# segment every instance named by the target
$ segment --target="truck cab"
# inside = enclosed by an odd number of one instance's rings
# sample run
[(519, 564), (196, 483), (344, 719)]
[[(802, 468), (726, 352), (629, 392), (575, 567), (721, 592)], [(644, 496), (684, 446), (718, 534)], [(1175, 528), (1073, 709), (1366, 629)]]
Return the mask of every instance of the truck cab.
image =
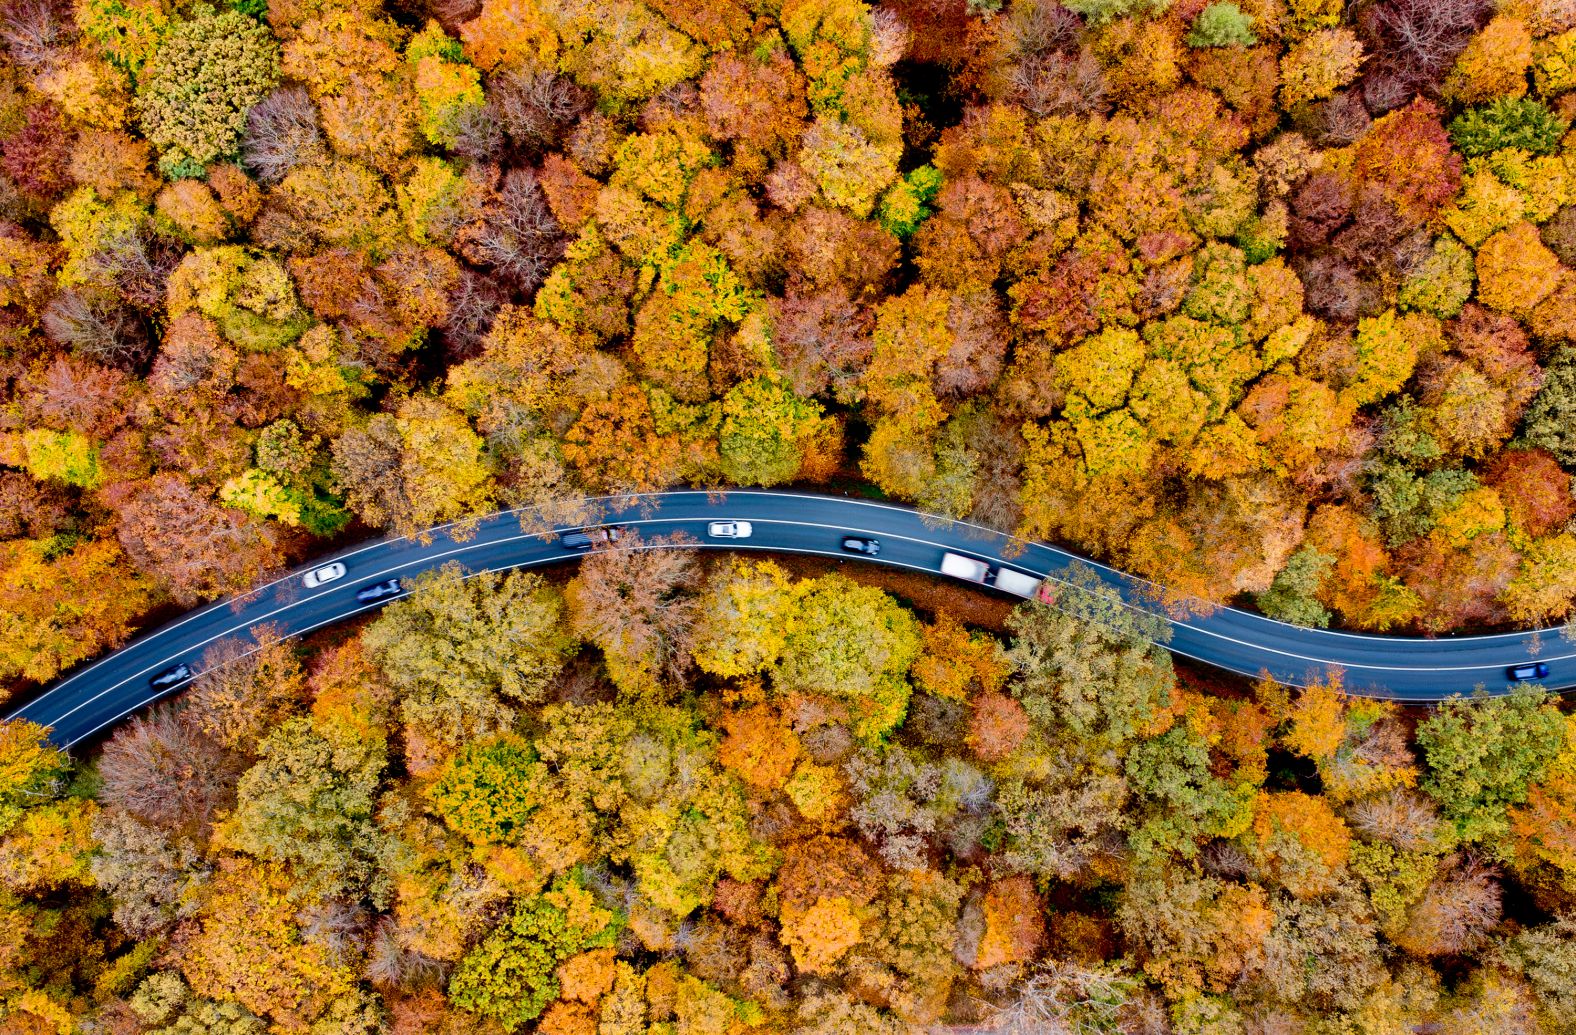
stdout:
[(988, 585), (1008, 594), (1049, 604), (1055, 601), (1055, 584), (1050, 580), (1045, 580), (1004, 565), (999, 565), (994, 569), (985, 561), (948, 552), (943, 554), (940, 570), (942, 574), (983, 585)]
[(996, 571), (993, 584), (998, 590), (1027, 599), (1037, 600), (1042, 603), (1051, 604), (1055, 602), (1058, 584), (1050, 579), (1043, 579), (1006, 566), (999, 566)]

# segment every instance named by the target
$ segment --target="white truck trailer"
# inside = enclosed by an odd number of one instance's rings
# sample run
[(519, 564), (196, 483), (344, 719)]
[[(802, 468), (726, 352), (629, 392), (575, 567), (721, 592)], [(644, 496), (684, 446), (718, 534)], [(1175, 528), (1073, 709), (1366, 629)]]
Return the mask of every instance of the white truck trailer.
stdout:
[(940, 568), (942, 574), (983, 585), (987, 585), (1016, 596), (1048, 603), (1054, 600), (1054, 584), (1047, 580), (1042, 580), (1004, 565), (999, 565), (993, 569), (987, 562), (946, 551), (943, 556)]

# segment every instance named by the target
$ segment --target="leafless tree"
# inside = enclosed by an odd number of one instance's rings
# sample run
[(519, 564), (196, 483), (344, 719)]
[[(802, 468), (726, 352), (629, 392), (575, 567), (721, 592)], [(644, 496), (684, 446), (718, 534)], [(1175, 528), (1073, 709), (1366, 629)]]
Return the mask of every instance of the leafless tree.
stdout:
[(1005, 66), (995, 74), (996, 91), (1038, 117), (1072, 114), (1090, 114), (1104, 111), (1108, 106), (1108, 86), (1103, 66), (1085, 50), (1071, 53), (1056, 51), (1037, 54)]
[(1488, 933), (1500, 920), (1502, 909), (1502, 891), (1495, 869), (1470, 858), (1462, 858), (1447, 869), (1426, 889), (1421, 899), (1411, 910), (1405, 930), (1396, 936), (1396, 941), (1409, 951), (1422, 955), (1446, 955), (1469, 951), (1479, 945)]
[(1363, 99), (1375, 114), (1403, 105), (1420, 90), (1432, 91), (1472, 36), (1486, 23), (1495, 6), (1490, 0), (1385, 0), (1365, 6), (1356, 20), (1372, 57), (1362, 83)]
[(812, 294), (790, 290), (782, 297), (769, 300), (773, 311), (774, 346), (785, 373), (798, 394), (808, 397), (830, 390), (842, 401), (852, 401), (858, 397), (857, 383), (874, 350), (869, 336), (873, 322), (868, 311), (852, 301), (846, 290), (837, 288)]
[(93, 819), (93, 833), (101, 849), (90, 862), (95, 881), (113, 900), (115, 922), (131, 936), (141, 938), (156, 935), (195, 912), (200, 898), (193, 891), (207, 880), (210, 870), (193, 840), (144, 823), (122, 809), (110, 808), (99, 811)]
[(166, 286), (168, 278), (181, 261), (185, 251), (179, 242), (164, 236), (134, 230), (117, 236), (104, 243), (86, 265), (92, 280), (111, 286), (129, 304), (145, 312), (161, 311), (166, 304)]
[(450, 292), (448, 313), (443, 328), (443, 335), (448, 357), (451, 362), (459, 362), (473, 357), (478, 354), (500, 308), (509, 301), (509, 291), (491, 278), (467, 269), (462, 269), (460, 278)]
[(468, 259), (494, 268), (521, 292), (528, 295), (534, 292), (563, 253), (564, 239), (559, 226), (550, 209), (533, 170), (523, 168), (506, 171), (493, 198), (478, 221), (467, 227), (461, 236), (461, 250)]
[(935, 383), (938, 394), (955, 398), (976, 394), (995, 381), (1004, 361), (1008, 336), (1007, 321), (993, 292), (954, 294), (948, 308), (947, 325), (953, 342), (945, 357), (936, 364)]
[(1348, 263), (1336, 256), (1326, 255), (1295, 265), (1305, 289), (1305, 304), (1307, 309), (1330, 320), (1349, 323), (1363, 316), (1372, 315), (1378, 310), (1381, 299), (1377, 285), (1362, 280)]
[(167, 829), (205, 828), (217, 809), (226, 806), (242, 767), (184, 713), (166, 705), (121, 727), (105, 746), (99, 768), (103, 784), (100, 800)]
[(324, 153), (322, 136), (317, 123), (316, 109), (306, 91), (302, 87), (288, 86), (277, 90), (250, 110), (241, 144), (241, 164), (266, 184), (278, 183), (296, 166)]
[(1354, 89), (1339, 92), (1318, 106), (1316, 124), (1312, 129), (1316, 142), (1325, 147), (1339, 147), (1351, 144), (1365, 133), (1372, 122), (1371, 118), (1358, 91)]
[(1200, 862), (1206, 872), (1216, 876), (1228, 878), (1240, 878), (1246, 876), (1253, 871), (1253, 866), (1245, 851), (1234, 842), (1216, 839), (1206, 845), (1200, 854)]
[(643, 131), (651, 133), (659, 132), (675, 119), (693, 116), (700, 114), (700, 91), (693, 82), (682, 82), (663, 89), (649, 100), (640, 115), (640, 125)]
[(1076, 45), (1083, 26), (1082, 18), (1056, 0), (1020, 0), (1011, 5), (1002, 18), (999, 34), (999, 45), (1007, 55), (1021, 58), (1070, 49)]
[(528, 72), (510, 69), (495, 77), (490, 83), (490, 92), (498, 108), (498, 118), (503, 129), (515, 143), (533, 157), (553, 148), (576, 119), (590, 108), (590, 98), (587, 92), (569, 79), (550, 72)]
[(408, 948), (401, 942), (397, 923), (390, 916), (378, 920), (369, 940), (365, 970), (366, 977), (374, 984), (384, 988), (411, 990), (440, 985), (447, 973), (448, 966), (445, 962)]
[(437, 20), (451, 36), (459, 36), (462, 24), (477, 16), (482, 6), (481, 0), (392, 0), (389, 6), (396, 12), (412, 18), (417, 25), (430, 18)]
[(307, 942), (321, 947), (336, 961), (343, 964), (357, 957), (365, 950), (368, 941), (370, 918), (366, 910), (360, 903), (343, 899), (335, 899), (307, 905), (298, 915), (302, 937)]
[(614, 549), (596, 550), (582, 562), (580, 572), (568, 589), (571, 617), (576, 631), (609, 652), (647, 666), (658, 677), (682, 684), (687, 678), (690, 664), (689, 643), (699, 617), (699, 600), (695, 593), (701, 583), (700, 561), (693, 550), (675, 548), (684, 538), (658, 538), (644, 544), (637, 536), (628, 536)]
[(1576, 205), (1568, 205), (1562, 209), (1551, 219), (1540, 228), (1540, 234), (1545, 245), (1557, 254), (1563, 263), (1576, 268)]
[(457, 155), (473, 162), (496, 162), (504, 151), (505, 135), (500, 114), (495, 103), (490, 100), (483, 105), (464, 107), (457, 117), (454, 129), (454, 140), (449, 149)]
[(16, 64), (29, 69), (40, 69), (65, 47), (75, 34), (68, 5), (61, 5), (45, 0), (14, 0), (0, 7), (0, 40)]
[(82, 288), (70, 288), (55, 296), (42, 314), (42, 327), (48, 337), (77, 354), (108, 365), (130, 370), (137, 370), (151, 357), (152, 349), (147, 327), (137, 314), (106, 294)]
[(1162, 1013), (1141, 992), (1141, 982), (1111, 966), (1085, 965), (1069, 961), (1047, 960), (1014, 989), (1012, 1002), (992, 1009), (992, 1014), (979, 1031), (981, 1035), (1088, 1035), (1116, 1031), (1136, 1035), (1148, 1035), (1169, 1030)]

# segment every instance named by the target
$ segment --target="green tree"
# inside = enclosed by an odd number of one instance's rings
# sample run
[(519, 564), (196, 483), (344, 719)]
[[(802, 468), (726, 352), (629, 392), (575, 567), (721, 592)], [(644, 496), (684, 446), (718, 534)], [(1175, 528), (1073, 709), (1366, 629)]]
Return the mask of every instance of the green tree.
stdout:
[(432, 144), (453, 148), (457, 142), (459, 126), (466, 117), (478, 111), (484, 102), (480, 73), (464, 59), (459, 42), (447, 36), (435, 21), (429, 21), (426, 27), (412, 38), (406, 49), (406, 60), (413, 66), (416, 97), (421, 110), (420, 129)]
[(1165, 734), (1138, 742), (1127, 755), (1124, 769), (1134, 792), (1142, 803), (1128, 842), (1140, 857), (1152, 857), (1173, 851), (1191, 857), (1205, 838), (1233, 835), (1243, 829), (1251, 816), (1254, 787), (1234, 786), (1212, 772), (1209, 745), (1201, 734), (1184, 722), (1177, 722)]
[(1009, 687), (1034, 721), (1048, 730), (1118, 749), (1132, 742), (1169, 702), (1175, 676), (1169, 655), (1158, 645), (1170, 637), (1164, 620), (1127, 604), (1088, 567), (1079, 565), (1051, 584), (1055, 604), (1023, 603), (1007, 618), (1012, 637), (1007, 657), (1019, 677)]
[(151, 62), (139, 78), (137, 104), (147, 138), (161, 153), (161, 165), (170, 175), (193, 176), (218, 159), (234, 151), (249, 110), (269, 92), (279, 79), (279, 48), (267, 28), (255, 19), (233, 10), (218, 12), (199, 4), (191, 20), (176, 25), (162, 40)]
[(363, 740), (353, 730), (334, 723), (318, 723), (304, 716), (288, 719), (258, 744), (259, 762), (239, 779), (235, 810), (216, 836), (220, 842), (265, 860), (288, 863), (293, 869), (292, 895), (304, 899), (362, 893), (375, 878), (379, 834), (372, 820), (375, 797), (387, 758), (382, 740)]
[(59, 793), (70, 767), (69, 758), (49, 743), (46, 729), (25, 720), (0, 721), (0, 832), (10, 829), (25, 808), (51, 800)]
[(520, 901), (511, 915), (461, 961), (448, 985), (449, 997), (456, 1006), (490, 1017), (510, 1033), (538, 1017), (559, 995), (558, 965), (582, 951), (612, 945), (624, 923), (619, 916), (599, 906), (574, 875), (557, 880), (548, 892)]
[(66, 484), (94, 490), (103, 482), (105, 476), (97, 444), (77, 431), (58, 432), (46, 429), (31, 429), (23, 434), (23, 444), (28, 472), (37, 478), (57, 480)]
[(933, 166), (927, 164), (913, 170), (892, 186), (882, 198), (878, 212), (878, 218), (883, 228), (901, 240), (907, 240), (932, 213), (929, 203), (940, 190), (944, 179), (943, 174)]
[(450, 827), (477, 845), (511, 842), (550, 795), (550, 774), (529, 744), (511, 735), (466, 746), (446, 764), (427, 793), (435, 810)]
[(1257, 595), (1256, 600), (1260, 608), (1271, 617), (1294, 624), (1322, 628), (1328, 627), (1331, 614), (1317, 598), (1324, 577), (1334, 565), (1336, 558), (1311, 547), (1306, 547), (1291, 555), (1283, 569), (1277, 573), (1270, 589)]
[(1254, 18), (1242, 12), (1237, 3), (1221, 1), (1210, 4), (1197, 16), (1186, 38), (1188, 45), (1195, 48), (1250, 47), (1258, 42), (1253, 30)]
[(1522, 688), (1505, 697), (1451, 698), (1417, 728), (1416, 738), (1429, 769), (1420, 786), (1438, 803), (1444, 817), (1453, 822), (1463, 841), (1481, 843), (1489, 852), (1509, 852), (1507, 809), (1526, 801), (1529, 786), (1539, 779), (1564, 742), (1564, 722), (1555, 706), (1539, 688)]
[(1165, 11), (1171, 5), (1171, 0), (1071, 0), (1066, 5), (1069, 9), (1088, 18), (1090, 22), (1100, 25), (1118, 18), (1133, 16), (1156, 15)]
[(829, 429), (830, 422), (823, 417), (820, 404), (797, 397), (784, 383), (761, 377), (735, 385), (723, 400), (719, 447), (722, 472), (733, 484), (770, 486), (793, 480), (805, 465), (806, 453), (815, 449), (817, 435)]
[(363, 642), (400, 694), (407, 719), (441, 741), (454, 745), (507, 723), (508, 709), (498, 698), (531, 705), (542, 700), (552, 680), (575, 650), (574, 640), (566, 630), (561, 594), (538, 576), (524, 572), (484, 573), (468, 578), (459, 564), (452, 563), (415, 580), (410, 597), (390, 605), (363, 634)]
[(1541, 102), (1528, 98), (1499, 97), (1486, 105), (1470, 108), (1454, 119), (1449, 126), (1450, 137), (1457, 147), (1470, 158), (1507, 148), (1516, 148), (1535, 154), (1553, 154), (1570, 125)]
[(1479, 483), (1471, 472), (1456, 468), (1419, 472), (1395, 461), (1385, 461), (1376, 466), (1369, 486), (1375, 503), (1375, 514), (1384, 530), (1386, 538), (1391, 544), (1398, 545), (1429, 533), (1441, 515), (1447, 512), (1465, 495), (1478, 487)]
[(177, 971), (158, 971), (144, 979), (129, 1000), (130, 1009), (147, 1027), (148, 1035), (263, 1035), (268, 1029), (267, 1023), (238, 1003), (213, 1001), (194, 996)]
[(911, 613), (878, 588), (856, 584), (836, 574), (815, 580), (798, 602), (796, 620), (789, 626), (782, 654), (773, 672), (774, 684), (785, 692), (825, 693), (847, 702), (854, 711), (856, 735), (867, 741), (876, 741), (903, 720), (911, 688), (905, 675), (920, 652), (920, 625)]
[(1576, 464), (1576, 349), (1565, 347), (1557, 350), (1545, 370), (1543, 385), (1525, 415), (1524, 434), (1529, 443), (1548, 449), (1566, 466)]

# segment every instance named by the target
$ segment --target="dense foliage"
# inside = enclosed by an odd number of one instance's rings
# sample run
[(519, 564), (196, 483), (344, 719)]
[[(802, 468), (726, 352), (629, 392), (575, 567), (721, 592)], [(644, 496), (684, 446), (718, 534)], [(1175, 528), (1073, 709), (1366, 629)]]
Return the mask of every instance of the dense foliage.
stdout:
[[(0, 1029), (20, 1033), (398, 1035), (773, 1035), (896, 1035), (954, 1024), (989, 1033), (1551, 1035), (1576, 1027), (1576, 723), (1535, 690), (1491, 701), (1451, 701), (1412, 724), (1394, 705), (1346, 698), (1337, 684), (1212, 696), (1174, 670), (1151, 618), (1127, 609), (1085, 571), (1059, 587), (1055, 606), (1021, 604), (1002, 639), (835, 574), (796, 579), (770, 561), (716, 563), (675, 550), (593, 553), (562, 590), (525, 574), (461, 582), (453, 570), (435, 573), (361, 631), (301, 648), (254, 629), (254, 642), (217, 645), (187, 696), (117, 731), (96, 763), (73, 767), (26, 724), (0, 725)], [(626, 600), (621, 619), (601, 620), (607, 593)]]
[(317, 549), (349, 524), (409, 531), (495, 508), (671, 485), (779, 484), (856, 477), (928, 509), (1080, 547), (1195, 598), (1252, 602), (1285, 619), (1385, 631), (1563, 620), (1576, 598), (1572, 413), (1576, 411), (1576, 9), (1564, 0), (933, 0), (399, 0), (226, 0), (2, 0), (0, 26), (0, 680), (42, 680), (120, 640), (150, 608), (221, 596)]

